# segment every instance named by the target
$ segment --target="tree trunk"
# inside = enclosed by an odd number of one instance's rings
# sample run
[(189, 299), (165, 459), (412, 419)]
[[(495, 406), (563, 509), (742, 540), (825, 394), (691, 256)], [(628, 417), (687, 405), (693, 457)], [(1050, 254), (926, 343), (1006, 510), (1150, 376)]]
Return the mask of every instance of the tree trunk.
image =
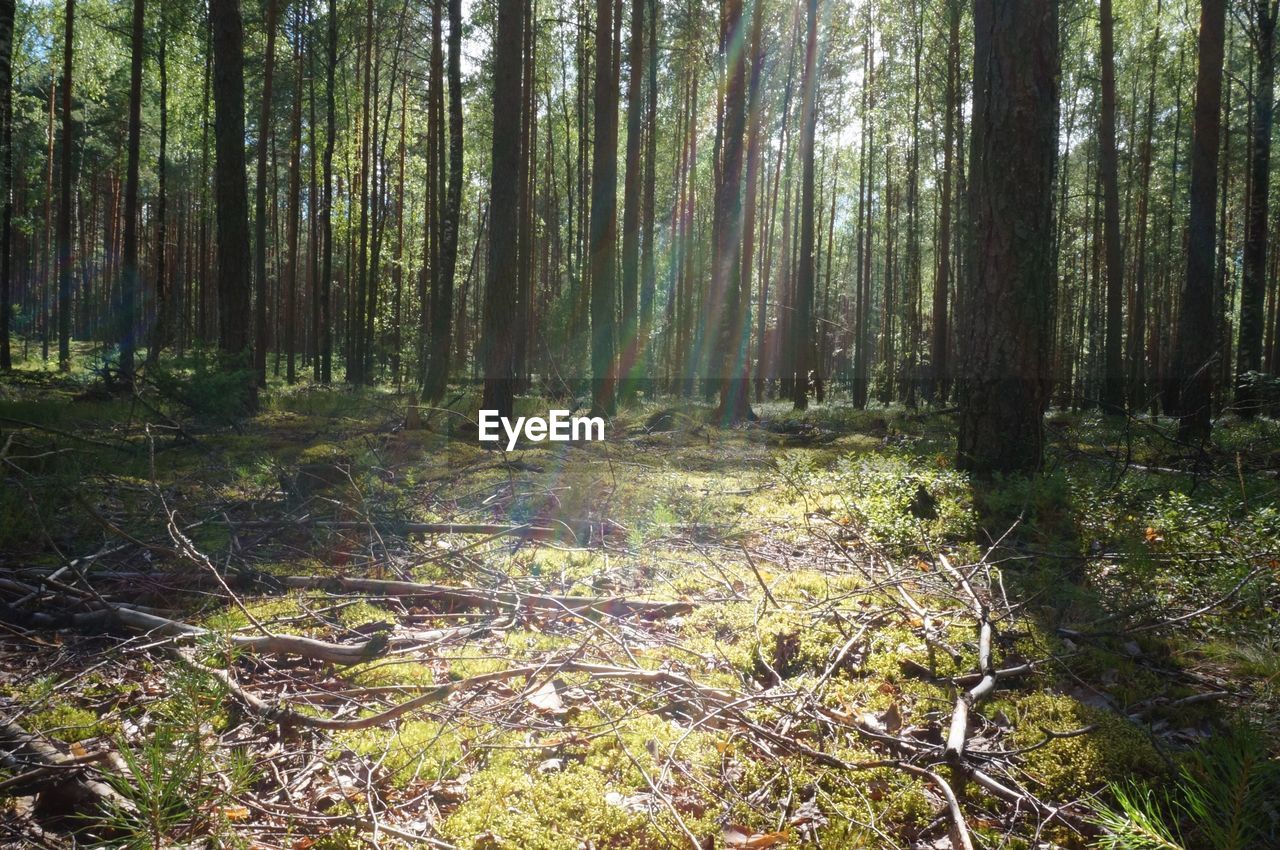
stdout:
[(74, 45), (74, 22), (75, 0), (66, 0), (65, 17), (61, 115), (62, 125), (60, 159), (60, 197), (57, 228), (58, 265), (58, 285), (57, 306), (58, 318), (59, 370), (65, 372), (70, 371), (70, 340), (71, 330), (73, 246), (72, 240), (73, 190), (73, 140), (72, 93)]
[[(251, 330), (252, 326), (248, 205), (245, 163), (244, 128), (243, 28), (238, 0), (210, 0), (210, 13), (213, 36), (213, 94), (215, 105), (215, 193), (217, 208), (217, 247), (220, 347), (230, 369), (251, 368)], [(256, 373), (249, 372), (243, 402), (244, 408), (251, 411), (256, 405)]]
[(633, 403), (637, 390), (635, 370), (637, 365), (639, 316), (639, 308), (641, 181), (642, 122), (644, 106), (642, 102), (645, 54), (645, 8), (649, 0), (631, 0), (630, 36), (628, 49), (627, 126), (622, 235), (622, 313), (621, 338), (623, 350), (620, 364), (621, 394), (624, 403)]
[[(648, 77), (645, 123), (646, 137), (641, 230), (641, 277), (640, 314), (636, 345), (639, 371), (642, 376), (652, 378), (653, 362), (648, 349), (652, 326), (656, 288), (654, 233), (656, 187), (658, 59), (657, 28), (658, 0), (647, 0), (649, 13), (647, 21), (649, 36), (647, 45), (649, 54), (646, 66)], [(648, 385), (652, 397), (652, 381)]]
[[(596, 72), (594, 94), (594, 129), (592, 143), (592, 169), (589, 259), (591, 336), (592, 408), (596, 415), (612, 416), (616, 408), (615, 273), (616, 237), (617, 137), (618, 87), (613, 55), (613, 0), (597, 0), (595, 36), (596, 54)], [(493, 217), (491, 233), (501, 233), (505, 230), (498, 226), (498, 211), (495, 204), (491, 213)]]
[(742, 0), (723, 0), (720, 43), (726, 73), (721, 144), (720, 181), (716, 188), (716, 223), (711, 300), (706, 314), (718, 318), (717, 338), (711, 365), (711, 376), (719, 396), (719, 417), (722, 423), (739, 422), (749, 417), (750, 410), (745, 381), (746, 358), (744, 333), (749, 297), (744, 298), (742, 290), (742, 185), (746, 115), (745, 88), (745, 51), (742, 47)]
[(1240, 320), (1236, 367), (1236, 406), (1241, 416), (1251, 418), (1259, 412), (1259, 393), (1249, 374), (1261, 372), (1269, 219), (1270, 151), (1274, 108), (1275, 39), (1278, 0), (1250, 0), (1251, 17), (1250, 36), (1257, 54), (1257, 74), (1254, 87), (1252, 136), (1240, 306)]
[(961, 13), (960, 0), (947, 0), (948, 41), (943, 146), (943, 172), (941, 176), (939, 211), (939, 224), (936, 253), (937, 263), (933, 289), (930, 358), (931, 363), (925, 396), (929, 402), (945, 403), (949, 392), (948, 335), (948, 289), (951, 277), (951, 239), (952, 187), (954, 182), (953, 147), (956, 104), (959, 97), (959, 48)]
[(498, 0), (497, 27), (493, 57), (493, 120), (490, 192), (490, 232), (483, 317), (484, 387), (481, 409), (496, 410), (501, 417), (512, 416), (517, 376), (512, 322), (521, 311), (512, 307), (518, 295), (515, 240), (520, 190), (519, 179), (519, 147), (522, 112), (522, 45), (524, 0)]
[(145, 0), (133, 0), (131, 39), (131, 66), (128, 114), (128, 128), (122, 273), (120, 284), (120, 300), (118, 310), (119, 369), (121, 382), (128, 386), (133, 383), (137, 324), (135, 295), (138, 278), (138, 240), (137, 236), (141, 119), (141, 94), (144, 53)]
[(267, 0), (265, 25), (266, 33), (262, 94), (258, 128), (258, 153), (256, 167), (256, 202), (254, 251), (256, 295), (256, 342), (254, 348), (254, 366), (260, 384), (266, 385), (266, 351), (268, 343), (267, 310), (268, 290), (266, 250), (267, 211), (266, 207), (267, 167), (269, 151), (267, 136), (271, 121), (271, 109), (278, 0)]
[(291, 144), (288, 183), (288, 217), (286, 225), (287, 257), (287, 270), (284, 275), (286, 288), (284, 316), (284, 344), (286, 359), (286, 380), (290, 385), (296, 382), (297, 299), (299, 268), (299, 248), (302, 136), (302, 97), (304, 80), (302, 30), (300, 25), (295, 53), (296, 75), (291, 122)]
[(1197, 74), (1192, 150), (1190, 203), (1186, 271), (1181, 290), (1181, 304), (1166, 394), (1168, 407), (1179, 416), (1179, 432), (1184, 439), (1206, 440), (1210, 431), (1215, 349), (1214, 336), (1204, 328), (1205, 317), (1214, 315), (1214, 280), (1215, 202), (1221, 114), (1221, 92), (1223, 71), (1225, 0), (1202, 0), (1198, 43), (1199, 66)]
[[(158, 60), (160, 82), (159, 101), (159, 150), (156, 164), (158, 189), (156, 207), (155, 273), (156, 307), (156, 318), (148, 339), (148, 364), (158, 363), (160, 351), (171, 342), (175, 329), (177, 299), (175, 299), (169, 270), (167, 240), (167, 203), (168, 86), (167, 47), (168, 33), (166, 3), (161, 0), (160, 9)], [(178, 261), (181, 262), (182, 233), (182, 216), (180, 212), (178, 230)]]
[(807, 0), (807, 36), (802, 84), (800, 154), (802, 168), (799, 252), (794, 304), (795, 314), (792, 330), (793, 348), (793, 403), (796, 411), (807, 409), (813, 335), (813, 312), (815, 277), (814, 259), (815, 241), (814, 206), (815, 202), (814, 171), (814, 143), (817, 115), (817, 40), (818, 0)]
[(13, 201), (12, 132), (12, 66), (15, 5), (14, 0), (0, 0), (0, 149), (0, 204), (4, 208), (0, 214), (0, 371), (9, 371), (12, 367), (10, 344), (10, 324), (12, 296), (11, 264)]
[(432, 310), (432, 355), (428, 371), (426, 397), (430, 400), (438, 400), (443, 397), (449, 374), (449, 356), (452, 332), (451, 324), (458, 241), (458, 227), (463, 179), (463, 120), (461, 78), (461, 41), (462, 25), (461, 0), (449, 0), (448, 82), (449, 104), (449, 179), (446, 198), (441, 218), (438, 293)]
[(1116, 90), (1113, 35), (1114, 23), (1111, 0), (1100, 0), (1101, 80), (1101, 109), (1099, 119), (1099, 164), (1103, 193), (1104, 235), (1107, 282), (1106, 304), (1105, 368), (1101, 403), (1106, 413), (1122, 413), (1124, 409), (1124, 376), (1122, 343), (1123, 261), (1120, 232), (1115, 119), (1116, 111)]
[(1057, 113), (1059, 72), (1057, 3), (1020, 0), (976, 0), (974, 9), (975, 59), (970, 196), (973, 266), (968, 277), (960, 345), (963, 355), (958, 447), (958, 465), (981, 475), (999, 472), (1033, 472), (1041, 468), (1043, 441), (1043, 415), (1050, 391), (1054, 268), (1052, 264), (1054, 167), (1057, 153)]

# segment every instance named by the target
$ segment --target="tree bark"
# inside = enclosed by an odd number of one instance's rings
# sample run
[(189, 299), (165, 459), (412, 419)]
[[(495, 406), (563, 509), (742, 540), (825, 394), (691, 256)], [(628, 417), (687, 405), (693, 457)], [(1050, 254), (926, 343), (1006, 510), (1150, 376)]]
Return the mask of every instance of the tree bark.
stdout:
[(1112, 0), (1100, 0), (1101, 80), (1101, 108), (1099, 118), (1099, 163), (1103, 194), (1104, 238), (1107, 281), (1106, 304), (1105, 359), (1102, 404), (1105, 413), (1122, 413), (1124, 409), (1124, 372), (1122, 342), (1123, 302), (1123, 258), (1120, 233), (1115, 119), (1116, 111), (1116, 82), (1115, 78)]
[(817, 114), (817, 40), (818, 0), (807, 0), (807, 35), (802, 83), (800, 153), (802, 172), (801, 191), (799, 253), (794, 303), (795, 315), (791, 330), (793, 342), (793, 408), (799, 411), (807, 409), (813, 335), (813, 313), (815, 274), (814, 262), (815, 238), (814, 207), (815, 203), (814, 148)]
[(65, 372), (70, 371), (70, 340), (71, 330), (73, 246), (72, 239), (73, 191), (73, 134), (72, 101), (75, 0), (67, 0), (65, 7), (64, 50), (61, 94), (62, 98), (61, 110), (62, 126), (60, 158), (60, 196), (57, 227), (57, 256), (58, 279), (57, 309), (58, 315), (59, 370)]
[(1215, 286), (1214, 281), (1215, 202), (1221, 114), (1221, 96), (1225, 34), (1225, 0), (1202, 0), (1198, 42), (1199, 66), (1197, 75), (1192, 148), (1191, 181), (1186, 270), (1181, 289), (1181, 304), (1166, 396), (1169, 409), (1178, 414), (1180, 435), (1185, 439), (1205, 440), (1210, 433), (1215, 349), (1214, 335), (1204, 328), (1205, 318), (1214, 315)]
[(128, 113), (126, 183), (124, 204), (123, 253), (118, 320), (119, 368), (121, 382), (128, 386), (133, 383), (137, 325), (135, 293), (138, 279), (138, 241), (137, 234), (140, 155), (142, 73), (145, 47), (144, 33), (145, 21), (145, 0), (133, 0), (132, 9), (130, 89)]
[(628, 49), (627, 132), (625, 161), (622, 242), (622, 323), (620, 336), (623, 350), (620, 366), (622, 399), (624, 403), (634, 402), (637, 390), (635, 370), (638, 362), (640, 243), (642, 124), (644, 105), (642, 100), (645, 57), (645, 10), (649, 0), (631, 0), (630, 36)]
[[(589, 243), (592, 397), (592, 409), (595, 415), (613, 416), (616, 408), (616, 386), (615, 291), (617, 152), (618, 85), (613, 56), (613, 0), (597, 0), (595, 36), (596, 64), (592, 150), (592, 171)], [(497, 223), (498, 209), (494, 205), (491, 234), (505, 232)]]
[[(177, 300), (174, 295), (168, 260), (167, 206), (168, 87), (167, 44), (168, 33), (166, 3), (161, 0), (159, 11), (159, 32), (158, 61), (160, 82), (159, 99), (159, 148), (156, 166), (157, 181), (155, 261), (156, 318), (148, 339), (148, 364), (158, 363), (160, 351), (169, 344), (174, 334)], [(182, 217), (179, 213), (178, 262), (181, 263), (182, 231)]]
[(1239, 338), (1236, 363), (1236, 406), (1240, 415), (1250, 419), (1259, 412), (1259, 393), (1249, 374), (1261, 372), (1269, 225), (1270, 158), (1274, 108), (1275, 44), (1278, 0), (1251, 0), (1250, 34), (1257, 56), (1257, 73), (1254, 86), (1252, 133), (1241, 290)]
[(951, 224), (954, 157), (955, 115), (959, 94), (959, 48), (961, 13), (960, 0), (947, 0), (946, 7), (948, 27), (946, 84), (943, 144), (943, 172), (941, 177), (938, 238), (936, 250), (937, 264), (933, 287), (930, 356), (931, 362), (925, 395), (927, 401), (945, 403), (948, 395), (950, 383), (948, 356), (949, 337), (948, 330), (948, 289), (951, 277)]
[(481, 408), (495, 410), (504, 418), (512, 415), (516, 382), (514, 338), (512, 323), (520, 311), (515, 301), (518, 296), (515, 240), (520, 189), (518, 178), (522, 98), (522, 45), (524, 0), (498, 0), (497, 28), (493, 57), (493, 123), (489, 213), (490, 219), (483, 319), (484, 385)]
[(1058, 49), (1058, 4), (1053, 0), (976, 0), (974, 10), (975, 48), (970, 203), (973, 267), (968, 277), (960, 349), (963, 353), (957, 464), (978, 474), (1037, 471), (1042, 464), (1043, 418), (1051, 384), (1050, 344), (1053, 325), (1053, 183), (1057, 146), (1057, 118), (1060, 59)]
[(12, 65), (15, 10), (15, 0), (0, 0), (0, 147), (0, 204), (3, 208), (0, 212), (0, 371), (8, 371), (13, 367), (10, 343), (10, 326), (12, 295), (11, 261), (13, 201), (12, 132)]
[[(245, 166), (244, 83), (243, 27), (238, 0), (209, 0), (213, 42), (213, 94), (215, 106), (215, 195), (217, 210), (217, 249), (220, 332), (219, 345), (230, 369), (250, 369), (252, 321), (247, 187)], [(257, 374), (249, 371), (243, 404), (247, 411), (255, 407)]]
[(259, 384), (266, 385), (266, 351), (268, 344), (267, 309), (268, 289), (266, 251), (267, 214), (266, 205), (268, 143), (267, 135), (271, 122), (271, 109), (278, 0), (267, 0), (265, 25), (266, 41), (262, 95), (258, 128), (256, 174), (256, 200), (254, 252), (256, 293), (256, 342), (254, 348), (254, 366)]

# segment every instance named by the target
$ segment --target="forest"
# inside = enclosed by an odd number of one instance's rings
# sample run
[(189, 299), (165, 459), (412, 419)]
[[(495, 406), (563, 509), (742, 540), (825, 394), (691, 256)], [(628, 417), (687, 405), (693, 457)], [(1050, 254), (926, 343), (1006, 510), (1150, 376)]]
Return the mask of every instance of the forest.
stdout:
[(1280, 200), (1273, 204), (1278, 0), (0, 0), (0, 847), (580, 850), (879, 848), (886, 850), (1267, 850), (1280, 847)]

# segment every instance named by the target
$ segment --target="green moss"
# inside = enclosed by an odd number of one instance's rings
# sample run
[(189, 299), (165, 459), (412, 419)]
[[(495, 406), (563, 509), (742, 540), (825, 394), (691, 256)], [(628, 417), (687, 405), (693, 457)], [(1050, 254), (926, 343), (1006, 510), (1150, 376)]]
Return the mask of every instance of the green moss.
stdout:
[(845, 638), (831, 621), (815, 622), (810, 614), (791, 610), (761, 610), (755, 603), (735, 602), (697, 608), (686, 620), (683, 630), (690, 640), (690, 648), (705, 655), (722, 658), (734, 669), (749, 677), (768, 676), (771, 669), (784, 679), (808, 672), (823, 670)]
[(112, 733), (114, 726), (91, 711), (62, 702), (55, 702), (46, 708), (30, 713), (25, 719), (29, 729), (68, 743), (74, 742)]
[[(1127, 721), (1108, 711), (1087, 705), (1065, 695), (1039, 693), (1024, 696), (1000, 705), (1015, 725), (1010, 739), (1014, 747), (1023, 748), (1040, 744), (1045, 739), (1045, 731), (1070, 732), (1092, 725), (1094, 730), (1085, 734), (1056, 739), (1023, 755), (1023, 769), (1040, 785), (1048, 799), (1059, 800), (1075, 799), (1112, 781), (1160, 776), (1165, 770), (1164, 763), (1146, 735)], [(994, 702), (991, 711), (999, 710)]]
[[(852, 776), (841, 773), (826, 774), (819, 785), (828, 799), (821, 801), (830, 822), (820, 833), (823, 846), (836, 847), (880, 846), (875, 839), (876, 830), (903, 837), (917, 834), (937, 817), (939, 806), (923, 781), (900, 771), (888, 767), (859, 772)], [(845, 758), (856, 760), (876, 757), (868, 752), (844, 753)]]
[[(243, 601), (244, 608), (260, 622), (266, 624), (284, 618), (296, 617), (305, 613), (295, 597), (281, 597)], [(252, 626), (253, 624), (239, 605), (228, 605), (204, 619), (203, 625), (211, 630), (232, 631)], [(288, 632), (290, 628), (278, 628), (273, 625), (273, 630)], [(295, 634), (297, 630), (297, 624), (292, 624)]]
[(441, 824), (443, 834), (463, 847), (520, 850), (577, 850), (586, 844), (620, 850), (646, 850), (652, 846), (650, 818), (607, 801), (607, 794), (613, 789), (607, 776), (589, 766), (577, 764), (547, 775), (512, 771), (486, 771), (473, 778), (468, 789), (468, 799)]
[(462, 772), (462, 764), (466, 756), (465, 745), (469, 735), (466, 729), (457, 725), (444, 725), (431, 720), (405, 722), (397, 730), (372, 729), (341, 733), (334, 739), (339, 745), (367, 758), (389, 774), (393, 783), (400, 788), (415, 782), (430, 782), (441, 779), (453, 779)]

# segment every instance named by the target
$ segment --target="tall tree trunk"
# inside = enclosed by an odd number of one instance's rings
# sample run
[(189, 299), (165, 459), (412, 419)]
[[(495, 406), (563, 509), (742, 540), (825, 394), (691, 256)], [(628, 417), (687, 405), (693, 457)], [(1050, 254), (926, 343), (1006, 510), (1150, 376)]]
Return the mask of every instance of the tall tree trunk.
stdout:
[(815, 248), (814, 206), (815, 202), (814, 169), (814, 141), (817, 117), (817, 40), (818, 0), (807, 0), (807, 35), (802, 83), (800, 153), (802, 167), (799, 254), (794, 301), (795, 315), (792, 327), (793, 351), (793, 403), (796, 410), (807, 409), (813, 335), (813, 313), (815, 278), (814, 256)]
[(716, 189), (716, 223), (711, 300), (706, 315), (718, 317), (717, 339), (711, 362), (711, 376), (719, 396), (719, 418), (725, 423), (742, 421), (751, 414), (745, 381), (746, 359), (744, 329), (749, 301), (742, 293), (742, 185), (746, 115), (745, 88), (745, 57), (741, 29), (743, 25), (742, 0), (723, 0), (720, 43), (726, 73), (721, 144), (720, 182)]
[(320, 321), (321, 339), (319, 345), (321, 364), (321, 383), (328, 385), (332, 380), (332, 350), (333, 332), (331, 319), (333, 254), (333, 233), (332, 220), (333, 198), (333, 159), (336, 131), (335, 78), (337, 62), (337, 0), (329, 0), (327, 25), (328, 37), (326, 79), (326, 136), (323, 157), (323, 200), (321, 206), (323, 249), (320, 292)]
[(449, 376), (454, 290), (458, 242), (459, 220), (463, 182), (463, 117), (461, 79), (462, 21), (461, 0), (449, 0), (448, 74), (449, 118), (449, 177), (446, 198), (441, 217), (439, 268), (432, 313), (432, 348), (424, 396), (429, 400), (438, 400), (443, 397)]
[[(616, 68), (613, 62), (613, 0), (597, 0), (595, 33), (596, 65), (592, 150), (592, 168), (589, 261), (591, 335), (592, 409), (598, 415), (612, 416), (615, 411), (616, 359), (615, 320), (616, 287), (615, 268), (617, 217), (616, 211), (618, 90)], [(498, 214), (495, 201), (491, 233), (505, 232), (498, 225)]]
[(369, 281), (368, 261), (370, 204), (369, 195), (372, 133), (371, 120), (375, 110), (372, 106), (373, 92), (372, 74), (375, 48), (374, 19), (374, 0), (367, 0), (365, 8), (363, 75), (361, 105), (359, 154), (360, 158), (358, 194), (356, 202), (359, 208), (358, 253), (356, 259), (355, 280), (347, 336), (348, 359), (345, 376), (348, 383), (364, 383), (366, 379), (363, 368), (365, 362), (364, 333)]
[(61, 93), (62, 97), (61, 113), (62, 125), (60, 159), (60, 196), (57, 227), (58, 265), (58, 284), (57, 307), (58, 317), (59, 369), (64, 372), (70, 371), (70, 342), (71, 330), (73, 246), (72, 239), (73, 191), (73, 140), (72, 93), (74, 45), (74, 22), (75, 0), (66, 0), (65, 15), (63, 69)]
[[(285, 273), (284, 345), (286, 358), (286, 380), (290, 385), (297, 381), (295, 361), (297, 333), (297, 295), (298, 291), (302, 137), (302, 106), (304, 75), (303, 54), (303, 28), (299, 24), (295, 54), (296, 73), (291, 121), (291, 143), (288, 182), (288, 217), (286, 225), (287, 259), (287, 269)], [(301, 23), (302, 15), (300, 11), (298, 17)]]
[[(432, 11), (430, 56), (427, 81), (426, 108), (425, 171), (423, 233), (423, 261), (419, 281), (420, 306), (419, 321), (420, 378), (425, 400), (438, 401), (443, 392), (443, 384), (438, 388), (433, 387), (434, 376), (429, 376), (431, 366), (429, 359), (436, 358), (436, 334), (433, 328), (440, 295), (439, 250), (440, 219), (442, 212), (442, 159), (443, 135), (440, 125), (443, 121), (444, 56), (443, 39), (444, 0), (433, 0)], [(446, 329), (452, 324), (446, 321)]]
[(266, 255), (267, 210), (266, 205), (268, 151), (267, 136), (271, 121), (271, 109), (278, 0), (267, 0), (265, 25), (266, 33), (262, 95), (258, 127), (256, 175), (256, 198), (254, 251), (256, 296), (256, 342), (254, 348), (254, 364), (260, 384), (266, 385), (266, 351), (268, 344), (267, 305), (269, 290)]
[(1160, 45), (1160, 21), (1162, 2), (1157, 0), (1155, 25), (1150, 48), (1150, 65), (1146, 109), (1144, 120), (1144, 136), (1140, 154), (1139, 173), (1139, 195), (1137, 215), (1135, 271), (1133, 289), (1133, 310), (1130, 319), (1128, 352), (1129, 370), (1128, 381), (1130, 409), (1137, 411), (1146, 405), (1147, 382), (1146, 354), (1144, 350), (1145, 335), (1148, 321), (1147, 310), (1147, 245), (1149, 196), (1152, 161), (1152, 138), (1154, 129), (1156, 100), (1156, 78)]
[(959, 49), (961, 10), (960, 0), (947, 0), (946, 5), (948, 27), (946, 83), (943, 146), (943, 171), (941, 177), (937, 247), (937, 265), (933, 288), (930, 356), (931, 364), (925, 395), (928, 401), (945, 402), (949, 391), (948, 334), (948, 289), (951, 278), (951, 226), (955, 120), (956, 105), (959, 98)]
[(1112, 0), (1100, 0), (1101, 80), (1101, 108), (1099, 116), (1099, 162), (1103, 193), (1105, 254), (1107, 279), (1106, 306), (1105, 370), (1101, 403), (1106, 412), (1119, 413), (1124, 411), (1124, 374), (1122, 340), (1122, 313), (1124, 288), (1118, 186), (1118, 170), (1115, 123), (1116, 109), (1116, 82), (1115, 75)]
[(0, 0), (0, 203), (2, 210), (0, 214), (0, 371), (8, 371), (13, 367), (10, 345), (10, 324), (12, 296), (11, 262), (12, 244), (13, 190), (12, 143), (12, 67), (15, 4), (14, 0)]
[(648, 24), (647, 97), (645, 121), (645, 162), (644, 167), (641, 235), (641, 275), (640, 316), (637, 337), (638, 367), (642, 376), (652, 377), (653, 364), (649, 349), (656, 289), (655, 228), (657, 133), (658, 50), (657, 33), (658, 0), (648, 0)]
[(1240, 306), (1239, 340), (1236, 363), (1236, 406), (1243, 417), (1250, 418), (1258, 413), (1259, 393), (1249, 374), (1261, 372), (1269, 221), (1270, 158), (1274, 108), (1275, 42), (1278, 0), (1250, 0), (1250, 34), (1257, 56), (1257, 74), (1254, 86), (1252, 136)]
[(906, 360), (901, 393), (903, 400), (908, 407), (915, 408), (917, 403), (919, 347), (920, 343), (922, 275), (921, 268), (919, 182), (919, 141), (921, 82), (920, 64), (923, 45), (923, 31), (922, 10), (913, 8), (913, 100), (907, 186), (907, 232), (905, 289)]
[[(158, 363), (160, 351), (172, 341), (175, 329), (177, 300), (174, 295), (168, 260), (167, 232), (167, 163), (168, 127), (167, 8), (165, 0), (161, 0), (159, 11), (159, 30), (158, 61), (160, 82), (159, 101), (159, 148), (156, 166), (157, 182), (155, 260), (156, 317), (148, 341), (148, 364)], [(177, 259), (181, 262), (182, 216), (180, 212)]]
[(1057, 146), (1059, 56), (1057, 3), (1020, 0), (976, 0), (974, 8), (975, 47), (970, 202), (973, 266), (966, 278), (970, 291), (965, 299), (960, 349), (963, 353), (958, 449), (958, 465), (982, 475), (998, 472), (1033, 472), (1041, 468), (1045, 410), (1049, 396), (1051, 373), (1050, 346), (1053, 324), (1053, 183)]
[(623, 350), (620, 365), (622, 399), (624, 403), (633, 403), (637, 390), (637, 375), (633, 374), (638, 362), (640, 247), (640, 217), (642, 200), (641, 167), (642, 124), (644, 105), (642, 100), (645, 56), (645, 10), (649, 0), (631, 0), (630, 36), (628, 50), (627, 123), (626, 156), (625, 160), (622, 241), (622, 320), (620, 336)]
[(122, 384), (131, 385), (134, 379), (137, 315), (135, 294), (138, 280), (138, 238), (137, 234), (140, 155), (142, 74), (144, 59), (145, 0), (133, 0), (131, 39), (131, 68), (128, 112), (126, 184), (124, 206), (124, 229), (123, 256), (118, 318), (118, 336), (120, 351), (119, 371)]
[[(251, 330), (252, 326), (248, 205), (245, 163), (244, 88), (244, 35), (238, 0), (211, 0), (209, 5), (213, 39), (213, 94), (215, 106), (215, 195), (217, 207), (217, 247), (220, 347), (230, 368), (247, 369), (251, 366)], [(242, 402), (246, 410), (256, 407), (256, 372), (249, 371)]]
[(1206, 440), (1210, 433), (1213, 386), (1214, 335), (1204, 329), (1205, 317), (1214, 315), (1214, 276), (1215, 202), (1221, 114), (1221, 96), (1225, 31), (1225, 0), (1202, 0), (1198, 43), (1199, 66), (1197, 76), (1194, 115), (1186, 272), (1181, 289), (1181, 303), (1166, 395), (1169, 409), (1178, 414), (1180, 434), (1186, 439)]
[[(763, 0), (751, 0), (751, 17), (748, 58), (751, 63), (747, 97), (746, 131), (748, 135), (744, 185), (743, 190), (746, 205), (742, 221), (742, 246), (739, 271), (740, 326), (741, 343), (740, 375), (732, 375), (731, 380), (739, 381), (742, 386), (732, 389), (739, 416), (753, 417), (749, 402), (750, 328), (751, 322), (750, 305), (755, 247), (758, 202), (763, 183), (759, 178), (760, 162), (761, 125), (763, 121), (762, 84), (766, 56), (762, 41), (763, 21)], [(763, 366), (763, 332), (757, 336), (757, 370)], [(765, 312), (765, 302), (763, 297), (756, 307), (761, 317)], [(767, 280), (767, 272), (761, 271), (761, 281)]]
[(393, 323), (391, 353), (392, 379), (397, 388), (401, 385), (402, 375), (403, 313), (403, 293), (405, 257), (404, 249), (405, 199), (405, 176), (407, 132), (407, 81), (402, 84), (397, 159), (396, 214), (396, 240), (392, 265), (393, 307)]
[(516, 231), (520, 189), (518, 177), (522, 100), (522, 45), (524, 0), (498, 0), (497, 27), (493, 57), (493, 123), (489, 213), (490, 217), (487, 264), (483, 319), (484, 383), (481, 409), (495, 410), (504, 418), (512, 415), (517, 378), (512, 321), (521, 311), (512, 306), (518, 296), (515, 241), (510, 237)]

